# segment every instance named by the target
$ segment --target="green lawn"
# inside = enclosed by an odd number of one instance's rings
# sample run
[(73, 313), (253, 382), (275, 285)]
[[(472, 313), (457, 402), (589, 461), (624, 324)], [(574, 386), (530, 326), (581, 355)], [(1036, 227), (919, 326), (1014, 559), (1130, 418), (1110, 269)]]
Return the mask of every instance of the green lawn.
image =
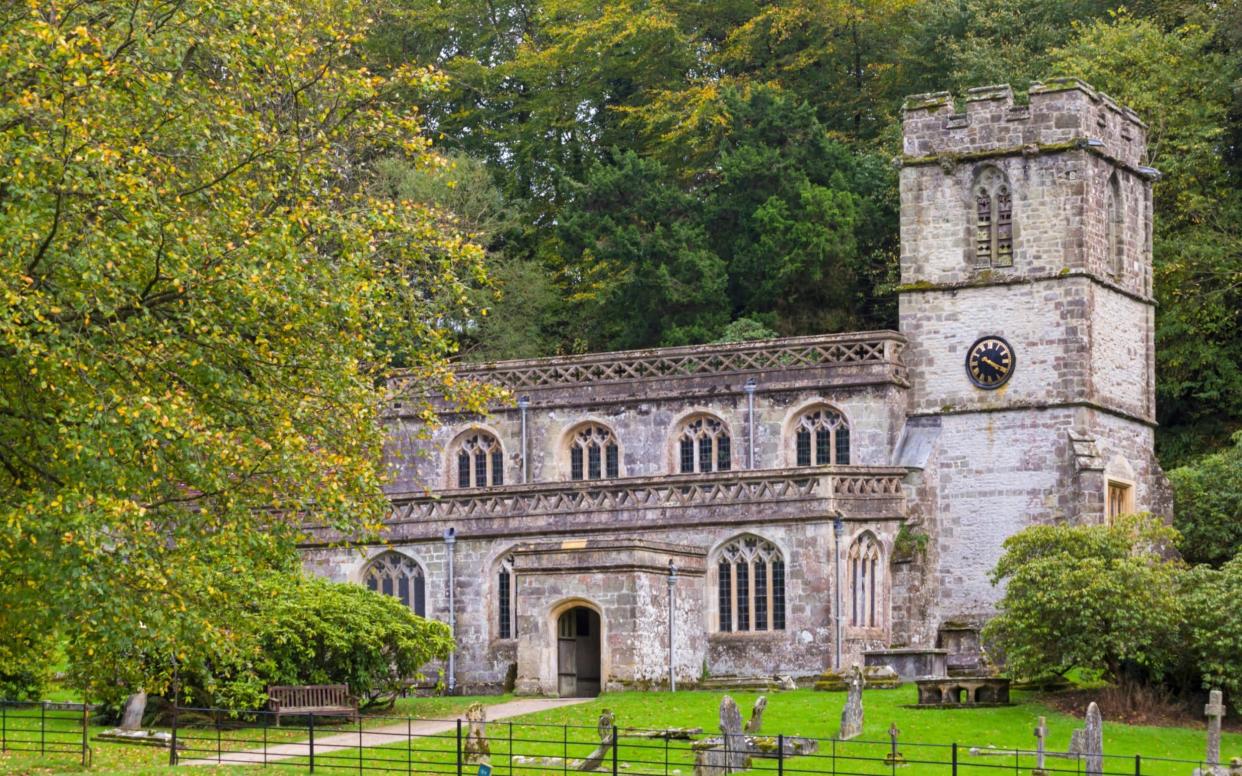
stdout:
[[(1054, 711), (1027, 694), (1017, 693), (1015, 707), (972, 710), (916, 710), (903, 707), (915, 699), (912, 684), (896, 690), (865, 693), (866, 723), (862, 740), (837, 744), (836, 773), (892, 774), (891, 767), (848, 757), (880, 757), (887, 749), (887, 729), (894, 721), (901, 730), (901, 750), (911, 764), (896, 772), (951, 776), (951, 767), (928, 762), (949, 762), (951, 742), (959, 743), (959, 774), (1030, 773), (1035, 761), (1028, 757), (970, 755), (970, 747), (1033, 748), (1032, 730), (1038, 716), (1047, 716), (1050, 751), (1066, 750), (1071, 730), (1082, 722)], [(608, 694), (588, 703), (491, 724), (488, 729), (496, 775), (561, 772), (556, 762), (518, 764), (511, 769), (510, 755), (584, 758), (598, 741), (594, 727), (602, 708), (612, 709), (621, 728), (701, 727), (709, 734), (716, 731), (720, 692), (640, 693)], [(1204, 730), (1105, 724), (1105, 752), (1119, 757), (1106, 763), (1109, 773), (1135, 773), (1134, 754), (1143, 754), (1142, 773), (1154, 776), (1188, 776), (1194, 765), (1160, 762), (1157, 758), (1195, 759), (1203, 756)], [(828, 739), (836, 733), (845, 694), (802, 691), (769, 694), (764, 734), (786, 733)], [(414, 773), (456, 773), (454, 734), (406, 742), (404, 737), (388, 745), (364, 750), (361, 770), (374, 774), (380, 766), (404, 772), (408, 762)], [(692, 774), (693, 755), (687, 744), (622, 736), (618, 757), (620, 771), (629, 774)], [(166, 752), (95, 743), (95, 772), (167, 775)], [(45, 769), (35, 768), (38, 758), (0, 755), (0, 773), (79, 773), (70, 756), (44, 760)], [(473, 698), (405, 700), (397, 710), (424, 718), (451, 718)], [(785, 773), (833, 773), (832, 742), (822, 741), (819, 756), (791, 758), (784, 765)], [(316, 759), (316, 773), (360, 773), (358, 750), (321, 753)], [(243, 738), (251, 740), (256, 729), (226, 732), (226, 750), (245, 749)], [(1242, 756), (1242, 735), (1225, 734), (1224, 756)], [(757, 693), (733, 693), (746, 718)], [(306, 772), (307, 760), (284, 760), (285, 772)], [(1053, 759), (1048, 767), (1075, 773), (1074, 760)], [(755, 771), (777, 772), (775, 760), (757, 760)], [(317, 739), (341, 730), (317, 727)], [(228, 773), (245, 774), (258, 768), (225, 768)]]

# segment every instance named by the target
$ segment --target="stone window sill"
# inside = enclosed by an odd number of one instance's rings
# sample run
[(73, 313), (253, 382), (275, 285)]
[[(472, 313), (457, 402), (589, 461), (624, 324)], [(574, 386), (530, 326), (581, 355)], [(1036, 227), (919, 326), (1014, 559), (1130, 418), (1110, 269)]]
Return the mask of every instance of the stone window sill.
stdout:
[(790, 631), (786, 630), (774, 630), (770, 631), (717, 632), (709, 634), (709, 643), (749, 642), (758, 641), (777, 641), (786, 639)]

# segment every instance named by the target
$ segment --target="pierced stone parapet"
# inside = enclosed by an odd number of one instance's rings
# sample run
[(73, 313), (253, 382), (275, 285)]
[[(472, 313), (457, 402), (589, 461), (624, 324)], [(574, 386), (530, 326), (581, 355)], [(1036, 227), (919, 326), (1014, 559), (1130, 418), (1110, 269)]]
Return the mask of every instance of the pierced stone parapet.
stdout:
[[(838, 508), (848, 519), (905, 519), (906, 503), (902, 484), (907, 469), (894, 467), (833, 466), (829, 467), (720, 472), (583, 482), (556, 482), (483, 489), (467, 489), (429, 494), (392, 494), (393, 513), (385, 522), (388, 532), (385, 538), (406, 540), (439, 537), (445, 527), (454, 526), (460, 536), (546, 536), (561, 532), (579, 534), (596, 530), (612, 532), (628, 528), (666, 528), (678, 524), (781, 522), (811, 519), (829, 521)], [(343, 539), (325, 528), (312, 528), (312, 544)]]
[[(885, 382), (906, 385), (906, 368), (902, 358), (906, 338), (894, 331), (876, 331), (629, 351), (463, 365), (454, 370), (458, 379), (498, 385), (516, 394), (534, 392), (534, 400), (557, 401), (565, 399), (564, 389), (582, 389), (592, 392), (592, 400), (607, 399), (608, 387), (640, 392), (646, 397), (659, 396), (664, 385), (673, 393), (693, 393), (700, 387), (741, 392), (747, 377), (762, 374), (768, 389), (775, 383), (797, 383), (803, 374), (821, 384), (836, 382)], [(398, 373), (389, 380), (395, 396), (401, 396), (405, 375)]]

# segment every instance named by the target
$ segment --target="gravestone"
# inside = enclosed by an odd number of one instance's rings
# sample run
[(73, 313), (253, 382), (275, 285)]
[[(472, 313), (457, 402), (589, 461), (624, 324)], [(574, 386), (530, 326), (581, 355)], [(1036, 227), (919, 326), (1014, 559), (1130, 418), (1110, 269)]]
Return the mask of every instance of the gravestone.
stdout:
[(885, 764), (890, 766), (903, 765), (906, 763), (904, 757), (900, 752), (898, 746), (900, 731), (894, 721), (890, 726), (888, 733), (890, 740), (890, 750), (884, 760)]
[(862, 732), (864, 717), (862, 698), (862, 692), (865, 682), (862, 669), (855, 663), (851, 668), (846, 680), (847, 690), (847, 700), (842, 713), (840, 729), (837, 738), (843, 740), (847, 740), (859, 736)]
[(749, 748), (743, 733), (740, 710), (731, 696), (725, 695), (722, 699), (719, 711), (719, 718), (722, 741), (725, 751), (725, 763), (728, 773), (745, 769), (748, 762), (747, 752)]
[(136, 731), (142, 729), (142, 722), (147, 702), (147, 693), (143, 690), (129, 696), (125, 703), (119, 729), (123, 731)]
[(1046, 741), (1047, 733), (1046, 718), (1042, 716), (1038, 718), (1038, 723), (1034, 730), (1034, 734), (1036, 738), (1036, 764), (1035, 769), (1032, 773), (1032, 776), (1046, 776)]
[(763, 714), (766, 707), (766, 696), (760, 696), (755, 702), (752, 709), (752, 714), (745, 727), (745, 733), (749, 735), (758, 735), (761, 731)]
[(1235, 759), (1233, 764), (1227, 769), (1220, 764), (1221, 733), (1221, 723), (1226, 711), (1221, 690), (1212, 690), (1209, 695), (1209, 702), (1205, 707), (1204, 712), (1208, 719), (1206, 752), (1205, 757), (1205, 767), (1194, 770), (1194, 776), (1220, 776), (1231, 775), (1242, 770), (1235, 765), (1242, 765)]
[(1092, 702), (1088, 706), (1084, 727), (1073, 731), (1068, 754), (1079, 755), (1083, 763), (1085, 776), (1103, 776), (1103, 753), (1102, 718), (1096, 703)]
[(485, 706), (481, 703), (475, 702), (467, 708), (465, 718), (469, 726), (468, 731), (463, 747), (463, 754), (465, 763), (475, 765), (485, 762), (490, 755), (490, 747), (486, 734), (486, 715)]
[(1208, 726), (1206, 756), (1205, 761), (1208, 766), (1216, 766), (1220, 764), (1221, 733), (1221, 725), (1225, 712), (1225, 708), (1221, 691), (1215, 689), (1210, 692), (1209, 702), (1205, 707), (1205, 714), (1208, 718)]
[(577, 766), (577, 771), (596, 771), (602, 765), (610, 750), (615, 744), (615, 721), (611, 710), (604, 709), (597, 723), (597, 731), (600, 738), (600, 745)]

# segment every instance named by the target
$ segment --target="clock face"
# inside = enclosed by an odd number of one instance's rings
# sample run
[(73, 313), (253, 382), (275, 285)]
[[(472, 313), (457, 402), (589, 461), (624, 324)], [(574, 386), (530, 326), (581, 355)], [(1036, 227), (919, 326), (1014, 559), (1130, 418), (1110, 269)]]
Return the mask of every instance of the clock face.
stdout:
[(995, 389), (1006, 383), (1013, 371), (1015, 364), (1015, 356), (1009, 343), (1001, 337), (987, 336), (976, 341), (967, 352), (966, 368), (969, 378), (977, 387), (988, 390)]

